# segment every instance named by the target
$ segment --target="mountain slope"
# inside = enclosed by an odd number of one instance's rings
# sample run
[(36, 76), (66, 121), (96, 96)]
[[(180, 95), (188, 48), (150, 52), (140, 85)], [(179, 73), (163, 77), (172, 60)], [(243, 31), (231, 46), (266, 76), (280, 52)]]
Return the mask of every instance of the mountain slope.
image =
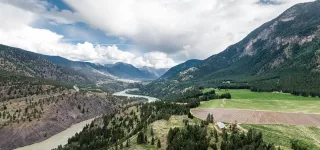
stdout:
[(122, 78), (139, 79), (154, 79), (157, 77), (155, 76), (149, 72), (146, 72), (139, 69), (130, 64), (122, 63), (123, 62), (119, 62), (112, 65), (108, 68), (108, 72), (113, 75)]
[(37, 77), (59, 81), (76, 82), (83, 82), (87, 80), (86, 77), (79, 75), (76, 73), (66, 69), (60, 66), (56, 65), (49, 61), (44, 57), (35, 53), (29, 52), (24, 50), (3, 45), (0, 45), (0, 70), (22, 74), (26, 76), (33, 77)]
[(50, 61), (55, 64), (69, 69), (70, 70), (77, 72), (82, 75), (85, 76), (92, 81), (102, 80), (104, 79), (108, 79), (112, 77), (113, 76), (109, 74), (107, 68), (103, 67), (105, 66), (95, 64), (88, 62), (72, 61), (62, 57), (58, 56), (54, 56), (42, 55), (45, 57)]
[[(207, 78), (237, 75), (240, 73), (245, 73), (245, 75), (260, 75), (277, 70), (285, 69), (291, 67), (300, 67), (301, 63), (292, 63), (292, 60), (302, 59), (306, 59), (303, 54), (307, 52), (301, 48), (315, 42), (319, 39), (320, 12), (319, 10), (320, 4), (319, 0), (318, 2), (299, 4), (294, 6), (286, 11), (278, 17), (271, 21), (266, 23), (252, 32), (244, 39), (238, 43), (231, 46), (221, 53), (210, 57), (197, 67), (198, 71), (194, 72), (192, 75), (197, 78), (202, 78), (205, 74)], [(315, 52), (311, 52), (311, 57), (315, 56)]]
[[(254, 90), (273, 91), (275, 90), (280, 91), (289, 92), (301, 95), (320, 95), (317, 90), (320, 88), (320, 12), (320, 1), (298, 4), (287, 10), (278, 17), (264, 24), (252, 32), (240, 42), (230, 46), (222, 52), (216, 55), (209, 57), (198, 65), (191, 71), (186, 72), (181, 76), (168, 81), (156, 81), (150, 84), (146, 88), (146, 93), (153, 95), (158, 95), (158, 93), (170, 93), (180, 91), (184, 88), (196, 85), (201, 86), (222, 86), (231, 88), (244, 87), (250, 87)], [(226, 83), (226, 80), (231, 81)]]
[(171, 79), (177, 77), (179, 73), (189, 69), (197, 65), (201, 62), (202, 62), (202, 60), (192, 59), (173, 67), (168, 70), (165, 74), (160, 77), (160, 79)]

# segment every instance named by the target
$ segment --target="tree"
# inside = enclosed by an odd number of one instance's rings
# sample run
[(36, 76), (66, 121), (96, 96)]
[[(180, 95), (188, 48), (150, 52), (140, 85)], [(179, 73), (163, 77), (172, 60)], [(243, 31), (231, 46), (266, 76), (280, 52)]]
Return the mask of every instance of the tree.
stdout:
[(153, 136), (151, 140), (151, 145), (154, 145), (155, 140)]
[(129, 142), (130, 144), (130, 140), (129, 138), (126, 142), (126, 147), (129, 147), (130, 146)]
[(145, 136), (144, 138), (144, 133), (143, 132), (139, 132), (138, 135), (137, 140), (137, 144), (144, 144), (145, 138), (144, 140)]
[(206, 120), (206, 124), (209, 124), (210, 122), (210, 112), (207, 116)]
[(120, 149), (123, 149), (123, 143), (120, 144)]
[(234, 133), (236, 133), (238, 130), (237, 125), (237, 121), (236, 121), (230, 125), (230, 130)]
[(146, 134), (144, 138), (144, 143), (148, 143), (147, 136)]
[(218, 138), (218, 134), (216, 128), (214, 128), (214, 135), (215, 141), (216, 143), (220, 140)]
[(161, 144), (160, 139), (158, 139), (157, 146), (159, 148), (161, 148)]
[(210, 119), (211, 123), (214, 123), (214, 118), (212, 113), (210, 116)]
[(151, 136), (154, 136), (153, 127), (151, 127), (150, 132)]
[(188, 118), (193, 119), (194, 117), (189, 110), (188, 114)]

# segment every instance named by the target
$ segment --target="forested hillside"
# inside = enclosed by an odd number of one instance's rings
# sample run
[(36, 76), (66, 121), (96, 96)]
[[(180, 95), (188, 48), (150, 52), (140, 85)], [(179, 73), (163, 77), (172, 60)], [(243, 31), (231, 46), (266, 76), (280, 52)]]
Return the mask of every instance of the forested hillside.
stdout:
[(84, 82), (87, 78), (76, 73), (56, 65), (46, 59), (46, 58), (34, 53), (11, 47), (3, 45), (0, 45), (0, 70), (5, 71), (21, 74), (31, 77), (37, 77), (59, 81), (74, 82)]

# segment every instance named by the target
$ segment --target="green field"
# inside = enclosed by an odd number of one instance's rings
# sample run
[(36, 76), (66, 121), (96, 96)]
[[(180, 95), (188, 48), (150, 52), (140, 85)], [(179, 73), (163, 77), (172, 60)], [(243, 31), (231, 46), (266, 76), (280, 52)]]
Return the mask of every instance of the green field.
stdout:
[(257, 130), (262, 132), (264, 137), (264, 140), (270, 143), (274, 143), (275, 145), (279, 145), (284, 149), (290, 149), (291, 145), (290, 140), (292, 139), (296, 139), (304, 141), (306, 144), (310, 146), (309, 149), (316, 150), (320, 150), (320, 139), (320, 128), (316, 127), (297, 126), (287, 125), (253, 125), (241, 124), (241, 128), (248, 129), (253, 128)]
[[(320, 113), (320, 98), (305, 97), (299, 96), (295, 96), (290, 94), (280, 93), (256, 92), (252, 92), (249, 90), (228, 90), (232, 97), (232, 99), (223, 100), (219, 99), (203, 102), (201, 104), (198, 108), (232, 108), (241, 109), (264, 110), (275, 111), (290, 112), (314, 113)], [(226, 90), (216, 90), (216, 94), (221, 94), (226, 92)], [(204, 92), (207, 92), (213, 89), (205, 89)]]

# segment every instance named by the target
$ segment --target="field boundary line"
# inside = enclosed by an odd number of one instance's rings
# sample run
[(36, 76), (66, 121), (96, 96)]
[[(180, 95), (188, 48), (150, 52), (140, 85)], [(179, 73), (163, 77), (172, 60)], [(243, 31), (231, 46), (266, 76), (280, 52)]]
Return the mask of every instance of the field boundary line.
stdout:
[(256, 109), (247, 109), (231, 108), (192, 108), (194, 109), (190, 109), (190, 110), (209, 109), (218, 109), (225, 110), (223, 109), (228, 110), (245, 110), (252, 111), (267, 112), (271, 112), (286, 113), (301, 114), (316, 115), (320, 115), (320, 113), (313, 113), (297, 112), (281, 111), (266, 110)]

